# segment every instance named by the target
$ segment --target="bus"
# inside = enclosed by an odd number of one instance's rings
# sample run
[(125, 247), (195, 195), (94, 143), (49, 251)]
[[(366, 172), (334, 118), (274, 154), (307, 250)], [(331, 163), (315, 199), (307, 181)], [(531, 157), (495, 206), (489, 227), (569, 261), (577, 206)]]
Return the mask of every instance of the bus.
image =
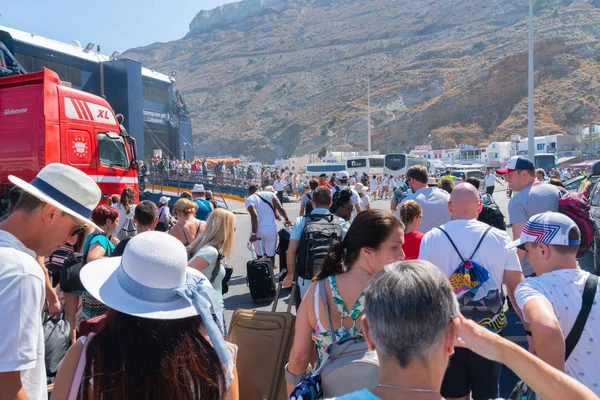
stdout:
[(549, 171), (557, 167), (557, 158), (555, 154), (547, 153), (539, 153), (535, 155), (535, 161), (534, 163), (536, 168), (541, 168), (545, 170), (545, 171)]
[(324, 173), (328, 176), (326, 177), (331, 177), (333, 173), (338, 173), (346, 169), (346, 163), (314, 163), (306, 165), (306, 174), (311, 177), (318, 177)]
[(388, 154), (384, 156), (384, 161), (383, 174), (392, 175), (397, 177), (402, 175), (406, 175), (406, 171), (413, 165), (423, 165), (429, 170), (430, 166), (428, 161), (425, 159), (420, 157), (412, 156), (405, 154)]
[(380, 155), (373, 155), (369, 156), (357, 156), (346, 159), (346, 170), (351, 176), (356, 172), (359, 177), (364, 173), (371, 175), (376, 174), (378, 175), (383, 174), (384, 164), (384, 156)]

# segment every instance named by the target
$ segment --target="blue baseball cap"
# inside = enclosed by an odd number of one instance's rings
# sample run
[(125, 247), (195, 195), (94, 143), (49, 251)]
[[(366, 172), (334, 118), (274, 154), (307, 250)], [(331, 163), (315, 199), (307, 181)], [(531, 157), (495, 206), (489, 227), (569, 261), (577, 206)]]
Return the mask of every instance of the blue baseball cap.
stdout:
[(517, 170), (529, 170), (534, 171), (535, 167), (532, 161), (525, 157), (521, 156), (514, 156), (509, 159), (505, 168), (495, 170), (497, 174), (505, 174), (512, 171)]

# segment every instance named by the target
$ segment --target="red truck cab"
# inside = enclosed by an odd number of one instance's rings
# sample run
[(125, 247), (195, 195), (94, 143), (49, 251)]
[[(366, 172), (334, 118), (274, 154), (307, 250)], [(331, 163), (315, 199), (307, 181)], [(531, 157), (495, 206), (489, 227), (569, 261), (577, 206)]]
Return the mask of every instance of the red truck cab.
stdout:
[(92, 94), (61, 85), (58, 75), (52, 71), (45, 69), (39, 72), (0, 78), (0, 198), (5, 197), (9, 187), (8, 175), (14, 175), (30, 182), (45, 165), (58, 162), (72, 166), (83, 171), (97, 182), (102, 192), (103, 202), (112, 194), (120, 194), (125, 187), (133, 188), (139, 200), (135, 140), (125, 133), (121, 133), (120, 125), (111, 107), (105, 99)]

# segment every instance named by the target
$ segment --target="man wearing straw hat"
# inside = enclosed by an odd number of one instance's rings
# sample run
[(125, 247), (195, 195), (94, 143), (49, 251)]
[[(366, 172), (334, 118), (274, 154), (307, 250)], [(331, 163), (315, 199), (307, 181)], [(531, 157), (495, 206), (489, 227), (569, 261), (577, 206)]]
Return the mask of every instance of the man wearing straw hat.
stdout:
[(36, 261), (35, 256), (48, 256), (67, 242), (74, 244), (78, 236), (90, 226), (99, 229), (90, 219), (93, 210), (101, 199), (101, 192), (96, 183), (84, 173), (72, 167), (60, 164), (50, 164), (42, 169), (34, 180), (28, 183), (14, 176), (9, 176), (10, 182), (24, 190), (13, 212), (0, 226), (0, 308), (3, 312), (3, 325), (0, 337), (0, 399), (10, 398), (47, 399), (46, 377), (44, 357), (44, 342), (41, 313), (45, 299), (44, 273)]

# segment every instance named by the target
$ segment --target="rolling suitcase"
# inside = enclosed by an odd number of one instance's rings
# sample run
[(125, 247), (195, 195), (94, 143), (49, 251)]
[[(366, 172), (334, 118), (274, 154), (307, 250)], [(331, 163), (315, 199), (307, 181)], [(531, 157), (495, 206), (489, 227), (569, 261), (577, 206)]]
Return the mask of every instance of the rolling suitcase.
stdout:
[[(253, 245), (249, 246), (253, 259), (247, 262), (247, 284), (249, 288), (251, 296), (254, 302), (272, 302), (276, 293), (276, 284), (272, 262), (268, 257), (259, 258), (254, 251)], [(262, 255), (266, 254), (264, 248), (262, 240), (258, 238), (259, 243), (262, 249)]]
[(280, 282), (284, 280), (287, 275), (287, 260), (286, 255), (290, 242), (291, 228), (282, 228), (278, 233), (278, 239), (279, 241), (277, 249), (277, 253), (279, 257), (279, 268), (280, 272), (277, 274), (276, 278)]
[(295, 316), (290, 312), (294, 296), (294, 291), (298, 290), (297, 286), (293, 286), (286, 312), (276, 312), (281, 286), (281, 282), (277, 287), (275, 298), (271, 312), (243, 309), (238, 309), (234, 312), (229, 329), (228, 340), (238, 346), (238, 351), (236, 363), (238, 372), (239, 386), (239, 391), (244, 399), (271, 400), (283, 400), (287, 398), (284, 376), (284, 369), (289, 357), (289, 353), (292, 346), (295, 326)]

